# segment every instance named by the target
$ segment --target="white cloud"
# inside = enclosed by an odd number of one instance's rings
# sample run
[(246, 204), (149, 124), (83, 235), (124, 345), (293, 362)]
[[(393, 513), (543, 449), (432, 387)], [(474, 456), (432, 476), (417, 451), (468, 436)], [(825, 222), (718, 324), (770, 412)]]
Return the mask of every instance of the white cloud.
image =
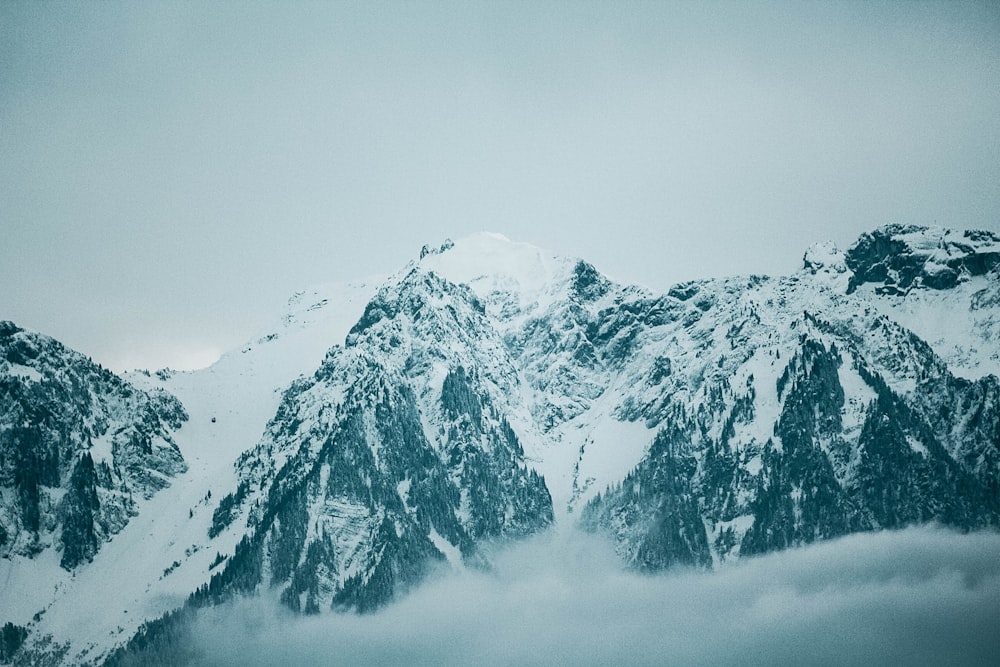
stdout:
[(994, 532), (960, 535), (932, 527), (899, 532), (861, 535), (726, 566), (713, 573), (682, 571), (652, 577), (623, 572), (605, 543), (593, 535), (544, 535), (498, 554), (494, 573), (464, 572), (442, 575), (378, 614), (366, 616), (327, 614), (311, 618), (291, 617), (266, 602), (242, 602), (204, 611), (194, 632), (195, 649), (205, 665), (340, 664), (361, 665), (656, 664), (709, 665), (730, 664), (982, 664), (995, 658), (1000, 648), (996, 631), (1000, 618), (1000, 537)]

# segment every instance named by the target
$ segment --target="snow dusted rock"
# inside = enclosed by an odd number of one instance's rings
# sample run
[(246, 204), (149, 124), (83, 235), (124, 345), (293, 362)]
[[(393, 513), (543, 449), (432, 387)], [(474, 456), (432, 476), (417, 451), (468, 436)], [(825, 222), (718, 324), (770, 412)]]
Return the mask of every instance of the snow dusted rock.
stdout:
[[(918, 335), (891, 320), (886, 314), (911, 298), (896, 290), (861, 290), (857, 273), (845, 284), (837, 255), (828, 245), (807, 252), (803, 271), (788, 278), (712, 281), (686, 287), (677, 297), (702, 300), (703, 309), (680, 311), (670, 302), (662, 310), (674, 314), (639, 333), (636, 346), (661, 363), (652, 364), (633, 354), (626, 371), (637, 379), (621, 397), (621, 418), (644, 421), (659, 432), (645, 458), (626, 478), (589, 502), (581, 517), (587, 527), (612, 533), (625, 560), (642, 569), (657, 569), (677, 563), (702, 565), (741, 554), (761, 553), (849, 533), (934, 521), (965, 529), (997, 524), (1000, 517), (1000, 385), (995, 374), (966, 379), (964, 369), (952, 368)], [(995, 241), (991, 235), (890, 227), (865, 236), (848, 253), (846, 265), (880, 277), (875, 265), (898, 285), (958, 289), (927, 279), (932, 245), (964, 272), (962, 282), (975, 282), (973, 303), (996, 290), (997, 274), (981, 272), (990, 263)], [(947, 239), (956, 236), (978, 244), (963, 250)], [(970, 367), (990, 365), (984, 355), (975, 355)], [(924, 306), (917, 324), (932, 313)]]
[[(846, 253), (821, 243), (806, 251), (800, 271), (785, 277), (753, 276), (678, 284), (661, 294), (612, 281), (590, 265), (486, 232), (421, 251), (420, 258), (386, 281), (297, 293), (282, 323), (207, 370), (158, 379), (183, 399), (196, 420), (176, 435), (193, 467), (177, 497), (207, 507), (177, 531), (196, 555), (178, 559), (174, 581), (190, 584), (188, 606), (144, 626), (128, 650), (163, 647), (193, 608), (242, 594), (270, 592), (287, 607), (306, 613), (376, 609), (419, 582), (434, 567), (477, 565), (488, 560), (491, 543), (528, 535), (552, 524), (577, 525), (609, 535), (626, 565), (648, 571), (680, 565), (698, 567), (852, 533), (936, 522), (968, 530), (1000, 523), (1000, 244), (994, 234), (892, 226), (863, 235)], [(63, 473), (77, 500), (65, 506), (73, 526), (93, 498), (90, 465), (81, 457), (76, 470)], [(115, 643), (76, 643), (67, 656), (105, 656)], [(12, 362), (10, 373), (28, 381), (36, 372), (29, 363)], [(171, 609), (148, 603), (145, 619)]]
[(845, 254), (841, 251), (831, 242), (816, 243), (808, 249), (803, 258), (803, 267), (813, 274), (823, 271), (841, 274), (847, 272)]
[[(379, 290), (342, 346), (334, 347), (312, 378), (299, 380), (288, 390), (261, 443), (238, 461), (241, 481), (238, 504), (253, 505), (248, 524), (252, 538), (241, 543), (228, 567), (196, 597), (196, 601), (218, 599), (235, 590), (249, 590), (259, 586), (281, 587), (281, 600), (293, 609), (314, 613), (334, 607), (373, 610), (418, 581), (435, 561), (454, 559), (456, 565), (476, 563), (481, 540), (526, 536), (552, 522), (552, 503), (542, 478), (524, 465), (522, 445), (506, 417), (517, 409), (517, 371), (477, 298), (468, 288), (445, 281), (433, 273), (415, 268)], [(233, 520), (232, 504), (228, 503), (220, 524)]]
[(954, 374), (974, 381), (988, 374), (1000, 376), (1000, 274), (1000, 238), (987, 231), (958, 231), (935, 228), (889, 226), (862, 236), (848, 253), (848, 264), (853, 267), (848, 291), (859, 297), (858, 302), (877, 309), (892, 321), (910, 330), (931, 346)]
[(902, 294), (914, 287), (924, 287), (938, 290), (951, 288), (971, 277), (985, 275), (1000, 264), (1000, 237), (986, 231), (971, 231), (957, 232), (949, 229), (896, 225), (891, 225), (863, 235), (847, 253), (845, 261), (853, 273), (849, 292), (866, 283), (879, 283), (881, 291), (888, 294)]
[(135, 496), (149, 497), (169, 484), (169, 479), (187, 468), (170, 434), (188, 417), (178, 400), (163, 392), (146, 393), (47, 336), (26, 331), (9, 322), (0, 322), (0, 533), (0, 555), (32, 557), (51, 547), (59, 551), (62, 568), (71, 569), (92, 559), (102, 544), (121, 530), (136, 513)]

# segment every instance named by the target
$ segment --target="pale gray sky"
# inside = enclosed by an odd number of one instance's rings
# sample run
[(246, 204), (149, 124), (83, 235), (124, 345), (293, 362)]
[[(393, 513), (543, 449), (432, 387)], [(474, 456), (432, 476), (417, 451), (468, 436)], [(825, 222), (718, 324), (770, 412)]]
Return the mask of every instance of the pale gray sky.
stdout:
[(808, 244), (829, 238), (845, 246), (861, 232), (890, 221), (1000, 230), (1000, 5), (992, 2), (469, 3), (6, 2), (0, 12), (0, 316), (61, 339), (111, 367), (185, 365), (246, 340), (299, 287), (396, 270), (424, 245), (486, 229), (590, 261), (612, 276), (662, 289), (679, 280), (736, 273), (793, 271)]

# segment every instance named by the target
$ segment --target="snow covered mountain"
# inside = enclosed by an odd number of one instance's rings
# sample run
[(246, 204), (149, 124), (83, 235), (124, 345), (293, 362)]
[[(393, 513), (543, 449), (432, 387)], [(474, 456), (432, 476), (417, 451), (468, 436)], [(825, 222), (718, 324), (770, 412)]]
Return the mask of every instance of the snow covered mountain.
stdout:
[(68, 571), (92, 559), (104, 543), (120, 532), (136, 513), (136, 495), (147, 499), (170, 483), (171, 478), (186, 471), (186, 465), (171, 435), (188, 418), (179, 401), (162, 391), (143, 392), (51, 338), (20, 329), (11, 322), (0, 322), (0, 535), (0, 555), (7, 559), (44, 557), (49, 550), (59, 551), (58, 564)]
[(282, 601), (294, 609), (315, 612), (335, 606), (370, 610), (390, 600), (394, 592), (420, 578), (430, 561), (451, 558), (460, 562), (476, 558), (476, 542), (485, 538), (524, 536), (552, 522), (551, 500), (541, 477), (524, 466), (522, 446), (505, 416), (519, 409), (508, 397), (518, 397), (517, 372), (481, 305), (467, 288), (443, 280), (435, 274), (414, 269), (379, 290), (341, 346), (332, 348), (313, 377), (296, 381), (286, 393), (261, 442), (237, 461), (241, 481), (235, 495), (225, 497), (210, 532), (220, 533), (253, 501), (247, 526), (253, 536), (240, 543), (231, 562), (203, 593), (217, 598), (229, 589), (252, 590), (268, 578), (270, 586), (283, 586)]
[[(803, 272), (781, 279), (752, 278), (711, 281), (678, 287), (652, 305), (643, 326), (627, 331), (633, 346), (658, 361), (650, 363), (632, 351), (624, 368), (631, 388), (617, 399), (621, 419), (643, 421), (658, 432), (642, 462), (622, 481), (589, 502), (582, 515), (586, 526), (611, 530), (626, 561), (651, 570), (677, 563), (704, 565), (739, 554), (756, 554), (849, 533), (935, 521), (965, 529), (997, 524), (1000, 462), (1000, 386), (994, 373), (970, 379), (980, 368), (996, 369), (996, 313), (983, 312), (982, 303), (996, 303), (1000, 257), (996, 236), (890, 226), (864, 236), (845, 254), (818, 247), (806, 254)], [(619, 331), (621, 313), (642, 309), (637, 305), (611, 310), (594, 325), (599, 330)], [(909, 317), (910, 330), (892, 320), (893, 313), (922, 310), (922, 317)], [(952, 328), (941, 329), (939, 318), (961, 311)], [(951, 366), (919, 334), (923, 333), (953, 360)]]
[[(137, 503), (138, 516), (70, 577), (43, 568), (22, 549), (0, 561), (0, 580), (20, 601), (0, 601), (0, 616), (30, 633), (18, 656), (76, 663), (100, 660), (133, 637), (111, 662), (164, 650), (192, 609), (249, 593), (266, 593), (297, 612), (372, 611), (420, 582), (434, 567), (488, 567), (491, 545), (546, 529), (578, 525), (611, 536), (625, 565), (648, 571), (680, 564), (701, 566), (852, 533), (934, 521), (968, 530), (1000, 522), (1000, 238), (988, 233), (892, 226), (864, 235), (845, 253), (825, 243), (807, 250), (801, 270), (786, 277), (751, 276), (680, 284), (663, 294), (614, 282), (588, 264), (486, 233), (431, 248), (393, 277), (297, 293), (275, 327), (204, 371), (129, 375), (144, 395), (176, 395), (191, 419), (171, 436), (189, 468), (155, 496)], [(101, 592), (112, 568), (126, 557), (139, 563), (111, 592)], [(100, 600), (101, 614), (87, 613), (87, 601)]]

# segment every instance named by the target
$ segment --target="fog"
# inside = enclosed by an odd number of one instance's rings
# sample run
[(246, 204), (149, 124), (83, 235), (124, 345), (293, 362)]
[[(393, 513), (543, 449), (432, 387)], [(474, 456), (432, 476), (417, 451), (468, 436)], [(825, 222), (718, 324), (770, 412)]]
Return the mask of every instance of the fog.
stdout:
[(341, 664), (348, 665), (665, 664), (698, 665), (753, 664), (986, 664), (1000, 653), (1000, 535), (994, 532), (962, 535), (938, 528), (925, 528), (861, 535), (723, 566), (712, 572), (679, 571), (653, 576), (624, 572), (607, 543), (598, 537), (570, 533), (543, 535), (496, 554), (494, 572), (456, 571), (440, 573), (397, 603), (374, 615), (332, 614), (303, 618), (282, 612), (265, 597), (202, 611), (192, 634), (197, 665)]

